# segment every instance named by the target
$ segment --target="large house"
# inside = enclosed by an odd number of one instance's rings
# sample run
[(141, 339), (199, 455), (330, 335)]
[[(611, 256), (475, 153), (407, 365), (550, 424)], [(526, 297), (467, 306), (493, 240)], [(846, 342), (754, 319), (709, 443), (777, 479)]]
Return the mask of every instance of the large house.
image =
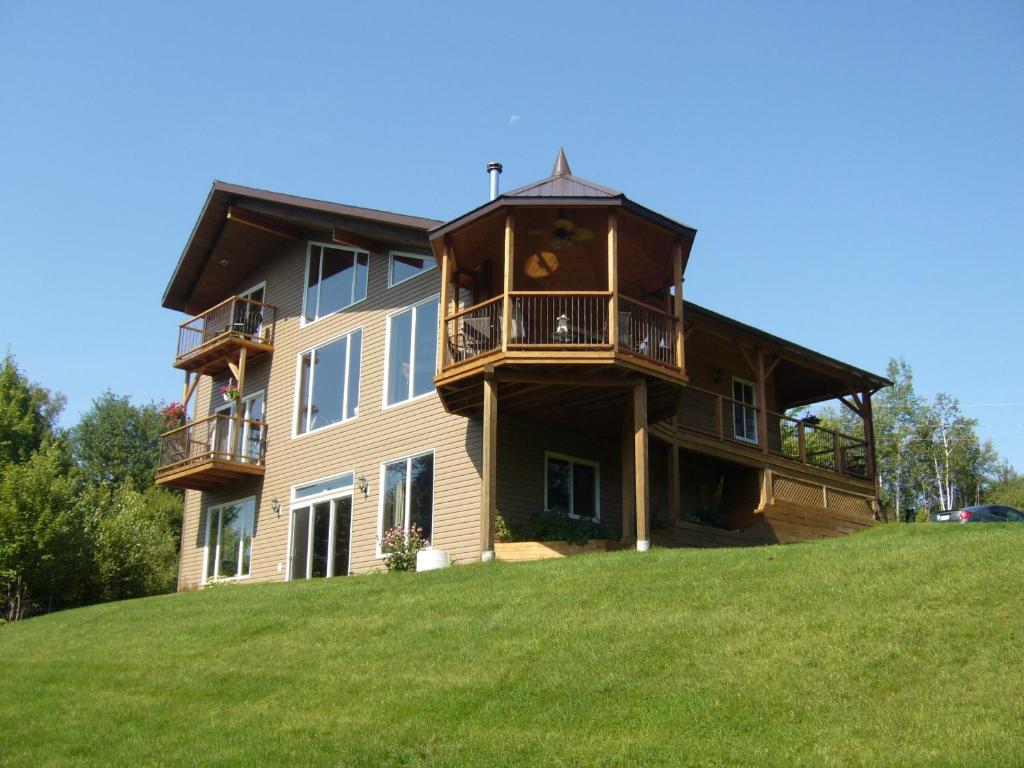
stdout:
[[(683, 278), (697, 232), (614, 191), (572, 175), (561, 151), (551, 177), (500, 195), (493, 163), (490, 201), (448, 223), (215, 182), (167, 288), (162, 305), (191, 315), (180, 327), (175, 367), (184, 372), (184, 401), (192, 415), (162, 437), (157, 482), (186, 490), (179, 581), (182, 590), (218, 579), (280, 580), (348, 575), (381, 567), (380, 537), (390, 527), (420, 526), (433, 545), (461, 562), (491, 559), (495, 552), (496, 524), (527, 537), (538, 512), (600, 526), (612, 540), (642, 551), (655, 545), (708, 546), (789, 541), (846, 533), (871, 524), (877, 512), (871, 397), (887, 380), (683, 300)], [(825, 429), (804, 407), (836, 398), (864, 422), (858, 437)]]

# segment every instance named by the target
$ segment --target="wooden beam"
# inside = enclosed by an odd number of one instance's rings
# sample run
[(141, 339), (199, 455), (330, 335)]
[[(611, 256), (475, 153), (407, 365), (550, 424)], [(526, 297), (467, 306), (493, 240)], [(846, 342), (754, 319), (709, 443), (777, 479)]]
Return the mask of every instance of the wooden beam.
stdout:
[(480, 537), (481, 559), (486, 561), (494, 559), (494, 532), (497, 509), (496, 498), (497, 423), (497, 384), (492, 374), (485, 374), (484, 383), (483, 433), (482, 437), (483, 447), (480, 522)]
[(619, 333), (618, 324), (619, 320), (618, 313), (618, 227), (617, 214), (616, 210), (610, 210), (608, 214), (607, 251), (608, 290), (611, 294), (609, 302), (608, 330), (609, 334), (608, 341), (614, 350), (618, 348)]
[(302, 233), (299, 229), (260, 214), (239, 209), (233, 206), (229, 206), (226, 216), (227, 220), (290, 240), (302, 240)]
[(239, 352), (238, 377), (237, 383), (239, 395), (235, 403), (235, 429), (228, 452), (236, 459), (240, 459), (239, 453), (242, 448), (242, 440), (244, 420), (243, 398), (245, 394), (245, 386), (247, 355), (248, 349), (243, 346)]
[(649, 505), (651, 501), (648, 481), (648, 435), (647, 412), (647, 392), (646, 381), (642, 381), (633, 388), (633, 405), (632, 412), (633, 418), (636, 526), (637, 550), (646, 551), (650, 546)]
[(862, 416), (866, 449), (866, 461), (868, 477), (875, 485), (878, 496), (878, 482), (875, 462), (876, 452), (875, 437), (873, 421), (872, 398), (871, 393), (867, 391), (862, 394)]
[(858, 416), (863, 416), (862, 409), (856, 402), (852, 402), (845, 397), (841, 396), (838, 399), (841, 403)]
[(683, 254), (681, 242), (677, 241), (673, 253), (673, 266), (674, 304), (673, 314), (675, 318), (675, 351), (676, 363), (682, 371), (686, 371), (685, 358), (685, 337), (683, 317), (683, 285), (682, 266)]
[(767, 366), (765, 371), (765, 375), (766, 379), (771, 376), (777, 366), (782, 360), (781, 356), (776, 354), (772, 356), (772, 360)]
[(239, 380), (240, 382), (241, 377), (240, 370), (239, 366), (232, 361), (228, 359), (227, 365), (237, 383)]
[(507, 352), (511, 325), (511, 293), (513, 289), (514, 249), (514, 220), (513, 211), (510, 209), (506, 211), (505, 224), (503, 276), (503, 287), (504, 295), (502, 307), (501, 343), (503, 352)]
[(754, 358), (749, 354), (745, 345), (737, 341), (737, 345), (740, 351), (755, 377), (759, 374), (759, 369), (756, 360), (756, 352)]
[(756, 351), (756, 368), (757, 376), (758, 396), (759, 444), (764, 453), (768, 453), (767, 414), (767, 398), (766, 377), (764, 361), (764, 352), (759, 346)]
[(448, 333), (449, 295), (451, 256), (451, 242), (449, 237), (445, 236), (443, 246), (441, 266), (440, 319), (439, 338), (437, 356), (437, 370), (442, 371), (447, 366), (448, 346)]
[(193, 378), (189, 371), (185, 371), (185, 381), (182, 404), (187, 412), (189, 402), (201, 378), (197, 373)]
[(379, 241), (351, 231), (337, 227), (332, 227), (332, 242), (353, 247), (371, 252), (381, 253), (387, 250), (383, 243)]

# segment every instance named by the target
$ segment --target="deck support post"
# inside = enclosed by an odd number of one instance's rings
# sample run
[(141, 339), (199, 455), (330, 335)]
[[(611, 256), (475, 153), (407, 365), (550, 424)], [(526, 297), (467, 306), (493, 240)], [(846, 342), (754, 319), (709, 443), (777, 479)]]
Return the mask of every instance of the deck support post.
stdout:
[(622, 544), (631, 544), (635, 539), (635, 468), (634, 427), (632, 395), (630, 393), (622, 426), (621, 449), (621, 475), (622, 517), (621, 540)]
[(240, 351), (239, 356), (237, 385), (239, 394), (235, 404), (235, 433), (232, 439), (232, 444), (229, 448), (231, 456), (236, 460), (240, 460), (243, 447), (242, 442), (244, 419), (244, 409), (245, 383), (247, 356), (247, 348), (243, 346)]
[(670, 522), (673, 524), (681, 518), (681, 502), (679, 456), (679, 447), (677, 443), (671, 442), (668, 449), (668, 478), (669, 512)]
[(873, 394), (869, 390), (863, 392), (861, 396), (862, 400), (861, 414), (863, 423), (866, 459), (866, 470), (869, 478), (875, 485), (877, 494), (877, 481), (875, 461), (875, 440), (871, 399)]
[(511, 293), (513, 289), (514, 243), (514, 217), (512, 209), (506, 211), (505, 224), (504, 249), (503, 282), (503, 289), (504, 295), (502, 305), (501, 348), (503, 352), (507, 352), (511, 327)]
[(616, 211), (612, 208), (608, 215), (607, 249), (608, 269), (608, 290), (610, 294), (607, 325), (609, 335), (608, 342), (612, 347), (613, 352), (618, 349), (619, 331), (618, 324), (619, 320), (618, 311), (618, 281), (617, 252), (618, 232)]
[(649, 550), (650, 546), (649, 504), (650, 497), (648, 479), (648, 435), (647, 412), (647, 392), (646, 381), (642, 380), (633, 387), (633, 413), (635, 492), (637, 550), (641, 552)]
[(763, 348), (758, 347), (756, 351), (757, 377), (757, 383), (758, 391), (757, 395), (759, 438), (759, 444), (762, 452), (768, 453), (767, 414), (767, 395), (765, 365)]
[(482, 447), (482, 471), (480, 523), (481, 560), (486, 561), (493, 560), (495, 555), (494, 542), (494, 535), (496, 512), (496, 471), (497, 449), (497, 383), (493, 372), (487, 372), (484, 376)]

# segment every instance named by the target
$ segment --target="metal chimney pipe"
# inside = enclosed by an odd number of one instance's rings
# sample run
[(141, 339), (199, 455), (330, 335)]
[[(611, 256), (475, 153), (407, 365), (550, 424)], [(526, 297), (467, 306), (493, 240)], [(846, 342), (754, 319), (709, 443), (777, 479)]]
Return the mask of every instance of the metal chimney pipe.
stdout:
[(498, 162), (492, 162), (487, 165), (487, 171), (489, 175), (490, 187), (490, 200), (496, 199), (499, 194), (499, 177), (503, 169), (502, 164)]

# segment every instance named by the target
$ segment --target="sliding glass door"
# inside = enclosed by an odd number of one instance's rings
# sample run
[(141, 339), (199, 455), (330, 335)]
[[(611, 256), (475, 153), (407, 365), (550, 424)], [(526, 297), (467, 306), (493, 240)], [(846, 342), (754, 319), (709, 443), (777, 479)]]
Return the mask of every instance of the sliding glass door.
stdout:
[(289, 579), (302, 579), (348, 575), (349, 569), (349, 558), (352, 509), (352, 495), (347, 495), (292, 507), (291, 546), (289, 565)]

